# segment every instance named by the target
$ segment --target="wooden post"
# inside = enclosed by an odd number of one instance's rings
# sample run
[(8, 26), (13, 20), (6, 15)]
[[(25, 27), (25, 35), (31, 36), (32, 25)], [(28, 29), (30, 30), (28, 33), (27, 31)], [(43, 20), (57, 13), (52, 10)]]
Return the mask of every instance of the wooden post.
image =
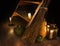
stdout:
[[(42, 30), (40, 30), (42, 23), (44, 20), (44, 16), (47, 10), (45, 7), (44, 9), (45, 5), (44, 4), (46, 3), (44, 3), (42, 4), (43, 8), (40, 8), (37, 12), (36, 14), (30, 22), (29, 25), (24, 33), (22, 37), (22, 40), (26, 40), (30, 45), (30, 46), (34, 43), (36, 39), (39, 34), (39, 32)], [(46, 1), (48, 0), (43, 0), (43, 2)]]

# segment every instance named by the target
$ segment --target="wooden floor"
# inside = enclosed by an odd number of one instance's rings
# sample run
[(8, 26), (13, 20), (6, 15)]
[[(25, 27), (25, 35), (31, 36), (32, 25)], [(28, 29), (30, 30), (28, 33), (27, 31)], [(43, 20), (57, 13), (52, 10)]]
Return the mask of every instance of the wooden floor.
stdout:
[[(32, 45), (27, 42), (22, 41), (20, 38), (21, 37), (17, 37), (13, 32), (13, 34), (9, 34), (10, 29), (12, 28), (13, 30), (14, 26), (10, 27), (12, 26), (8, 26), (8, 24), (4, 23), (2, 27), (0, 24), (0, 46), (28, 46)], [(60, 38), (56, 38), (58, 39), (51, 40), (47, 40), (47, 39), (40, 43), (35, 43), (31, 46), (60, 46)]]

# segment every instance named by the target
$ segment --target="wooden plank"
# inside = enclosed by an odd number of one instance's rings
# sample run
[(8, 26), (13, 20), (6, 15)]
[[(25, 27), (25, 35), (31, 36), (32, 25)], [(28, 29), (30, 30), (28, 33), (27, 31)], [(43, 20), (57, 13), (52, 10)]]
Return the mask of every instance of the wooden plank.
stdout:
[(26, 28), (29, 27), (34, 19), (38, 12), (41, 7), (42, 3), (43, 5), (43, 0), (38, 6), (36, 9), (34, 14), (33, 15), (32, 19), (31, 20), (26, 27)]
[[(39, 4), (37, 8), (35, 13), (34, 14), (34, 15), (28, 25), (27, 28), (22, 37), (22, 40), (26, 40), (26, 42), (30, 44), (30, 45), (31, 46), (31, 44), (33, 44), (34, 43), (36, 39), (39, 34), (39, 33), (41, 30), (40, 31), (42, 23), (44, 20), (44, 16), (47, 10), (46, 9), (45, 7), (44, 9), (45, 5), (45, 1), (46, 1), (46, 4), (49, 5), (47, 3), (49, 2), (47, 1), (48, 0), (43, 0), (41, 4)], [(41, 8), (42, 5), (43, 8)]]
[(18, 16), (25, 20), (25, 21), (29, 22), (30, 20), (29, 21), (28, 17), (20, 15), (19, 13), (15, 12), (14, 12), (12, 16), (13, 17), (14, 16)]

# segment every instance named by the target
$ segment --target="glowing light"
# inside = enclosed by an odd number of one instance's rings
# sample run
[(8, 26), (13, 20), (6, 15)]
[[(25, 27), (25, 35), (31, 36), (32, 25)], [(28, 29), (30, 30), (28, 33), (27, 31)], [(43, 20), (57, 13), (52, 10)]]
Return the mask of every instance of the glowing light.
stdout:
[(50, 27), (50, 25), (47, 25), (47, 27)]
[(31, 13), (28, 13), (28, 18), (31, 19)]
[(47, 22), (44, 20), (41, 25), (41, 30), (40, 28), (41, 32), (40, 30), (40, 35), (44, 37), (42, 38), (45, 38), (47, 34), (47, 29), (46, 31), (47, 26), (46, 28)]
[(55, 32), (53, 31), (55, 30), (50, 30), (51, 33)]
[(9, 19), (10, 23), (12, 19), (10, 16)]
[(13, 34), (14, 32), (13, 28), (11, 28), (9, 34)]
[(54, 38), (53, 37), (53, 34), (54, 30), (50, 30), (50, 39)]

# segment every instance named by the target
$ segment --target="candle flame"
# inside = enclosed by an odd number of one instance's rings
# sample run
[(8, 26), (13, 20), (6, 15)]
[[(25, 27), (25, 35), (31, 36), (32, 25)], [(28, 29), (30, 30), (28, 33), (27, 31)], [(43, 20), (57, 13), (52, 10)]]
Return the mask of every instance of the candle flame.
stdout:
[(28, 18), (31, 19), (31, 13), (28, 13)]
[(10, 17), (9, 19), (11, 23), (12, 18)]
[(55, 32), (53, 31), (55, 30), (50, 30), (51, 33)]
[(50, 27), (50, 25), (47, 25), (47, 27)]
[(54, 30), (50, 30), (50, 39), (54, 38), (53, 37), (53, 34)]

